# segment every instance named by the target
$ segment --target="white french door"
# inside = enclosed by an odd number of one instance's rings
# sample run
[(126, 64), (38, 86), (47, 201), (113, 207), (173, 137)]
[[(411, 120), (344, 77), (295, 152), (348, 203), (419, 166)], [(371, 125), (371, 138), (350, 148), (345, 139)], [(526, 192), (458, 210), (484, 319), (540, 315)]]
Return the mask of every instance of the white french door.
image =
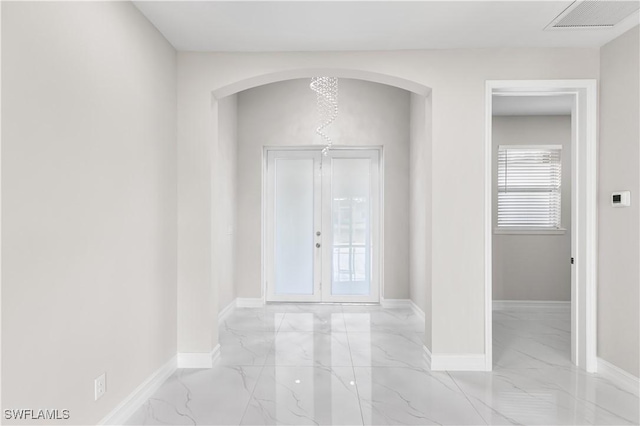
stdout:
[(379, 302), (380, 173), (379, 151), (375, 149), (333, 149), (324, 157), (319, 149), (297, 149), (285, 150), (267, 150), (265, 213), (266, 226), (265, 251), (266, 301), (365, 302)]

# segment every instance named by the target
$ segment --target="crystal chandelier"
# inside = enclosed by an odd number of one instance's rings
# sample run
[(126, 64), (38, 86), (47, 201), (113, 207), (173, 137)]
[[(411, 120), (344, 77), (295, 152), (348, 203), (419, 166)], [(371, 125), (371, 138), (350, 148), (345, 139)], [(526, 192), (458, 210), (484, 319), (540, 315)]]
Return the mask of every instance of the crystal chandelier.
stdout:
[(321, 152), (326, 156), (332, 145), (332, 139), (324, 132), (326, 127), (335, 121), (338, 113), (338, 77), (312, 77), (310, 87), (317, 95), (317, 105), (319, 116), (319, 125), (315, 131), (326, 143), (326, 145)]

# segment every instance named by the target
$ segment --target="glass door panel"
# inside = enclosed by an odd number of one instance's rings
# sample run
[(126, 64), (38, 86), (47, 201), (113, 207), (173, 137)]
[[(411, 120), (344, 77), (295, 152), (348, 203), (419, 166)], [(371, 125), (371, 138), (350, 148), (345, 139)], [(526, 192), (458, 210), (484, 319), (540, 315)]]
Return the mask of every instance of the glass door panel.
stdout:
[(332, 160), (332, 185), (331, 192), (333, 241), (332, 242), (332, 270), (331, 295), (369, 295), (371, 280), (371, 222), (370, 177), (371, 159), (342, 158)]
[(266, 255), (267, 259), (267, 301), (313, 301), (320, 300), (320, 249), (316, 245), (315, 231), (320, 228), (320, 154), (313, 151), (270, 151), (268, 155), (267, 172), (267, 235), (268, 247)]
[(318, 150), (267, 150), (265, 213), (265, 272), (267, 301), (300, 301), (379, 302), (379, 220), (380, 214), (379, 151), (368, 149), (332, 149), (326, 157)]
[(314, 188), (313, 159), (306, 159), (276, 159), (275, 164), (275, 294), (280, 295), (291, 294), (310, 295), (314, 294), (313, 271), (314, 254), (313, 227), (313, 194)]
[(328, 156), (323, 158), (323, 242), (325, 246), (323, 253), (323, 301), (364, 302), (379, 302), (378, 262), (379, 214), (379, 151), (362, 149), (344, 150), (331, 150)]

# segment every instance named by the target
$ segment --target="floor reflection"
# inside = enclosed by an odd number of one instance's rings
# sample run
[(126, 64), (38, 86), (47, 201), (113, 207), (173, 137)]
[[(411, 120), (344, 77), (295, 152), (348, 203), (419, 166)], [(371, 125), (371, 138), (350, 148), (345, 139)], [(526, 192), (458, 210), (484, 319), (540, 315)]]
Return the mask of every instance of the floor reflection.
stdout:
[(214, 368), (205, 370), (178, 370), (131, 418), (127, 424), (332, 424), (336, 425), (381, 424), (638, 424), (638, 396), (598, 376), (585, 373), (573, 367), (568, 360), (569, 317), (560, 313), (529, 313), (499, 312), (494, 315), (494, 347), (495, 369), (492, 373), (430, 372), (425, 359), (422, 342), (424, 325), (410, 309), (383, 309), (377, 306), (277, 304), (258, 308), (235, 309), (220, 324), (221, 356)]

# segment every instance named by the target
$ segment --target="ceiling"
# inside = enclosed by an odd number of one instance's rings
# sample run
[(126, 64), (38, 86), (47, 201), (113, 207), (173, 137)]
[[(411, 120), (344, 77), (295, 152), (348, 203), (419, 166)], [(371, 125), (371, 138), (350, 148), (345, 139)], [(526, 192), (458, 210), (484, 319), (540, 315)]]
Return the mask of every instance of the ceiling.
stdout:
[(599, 47), (639, 23), (638, 11), (613, 28), (581, 30), (545, 30), (546, 26), (574, 2), (566, 1), (344, 1), (134, 1), (135, 5), (160, 31), (176, 49), (183, 51), (233, 51), (242, 52), (281, 51), (326, 51), (520, 47)]
[(492, 103), (492, 112), (494, 116), (519, 116), (542, 115), (571, 115), (573, 96), (569, 95), (517, 96), (500, 96), (494, 95)]

